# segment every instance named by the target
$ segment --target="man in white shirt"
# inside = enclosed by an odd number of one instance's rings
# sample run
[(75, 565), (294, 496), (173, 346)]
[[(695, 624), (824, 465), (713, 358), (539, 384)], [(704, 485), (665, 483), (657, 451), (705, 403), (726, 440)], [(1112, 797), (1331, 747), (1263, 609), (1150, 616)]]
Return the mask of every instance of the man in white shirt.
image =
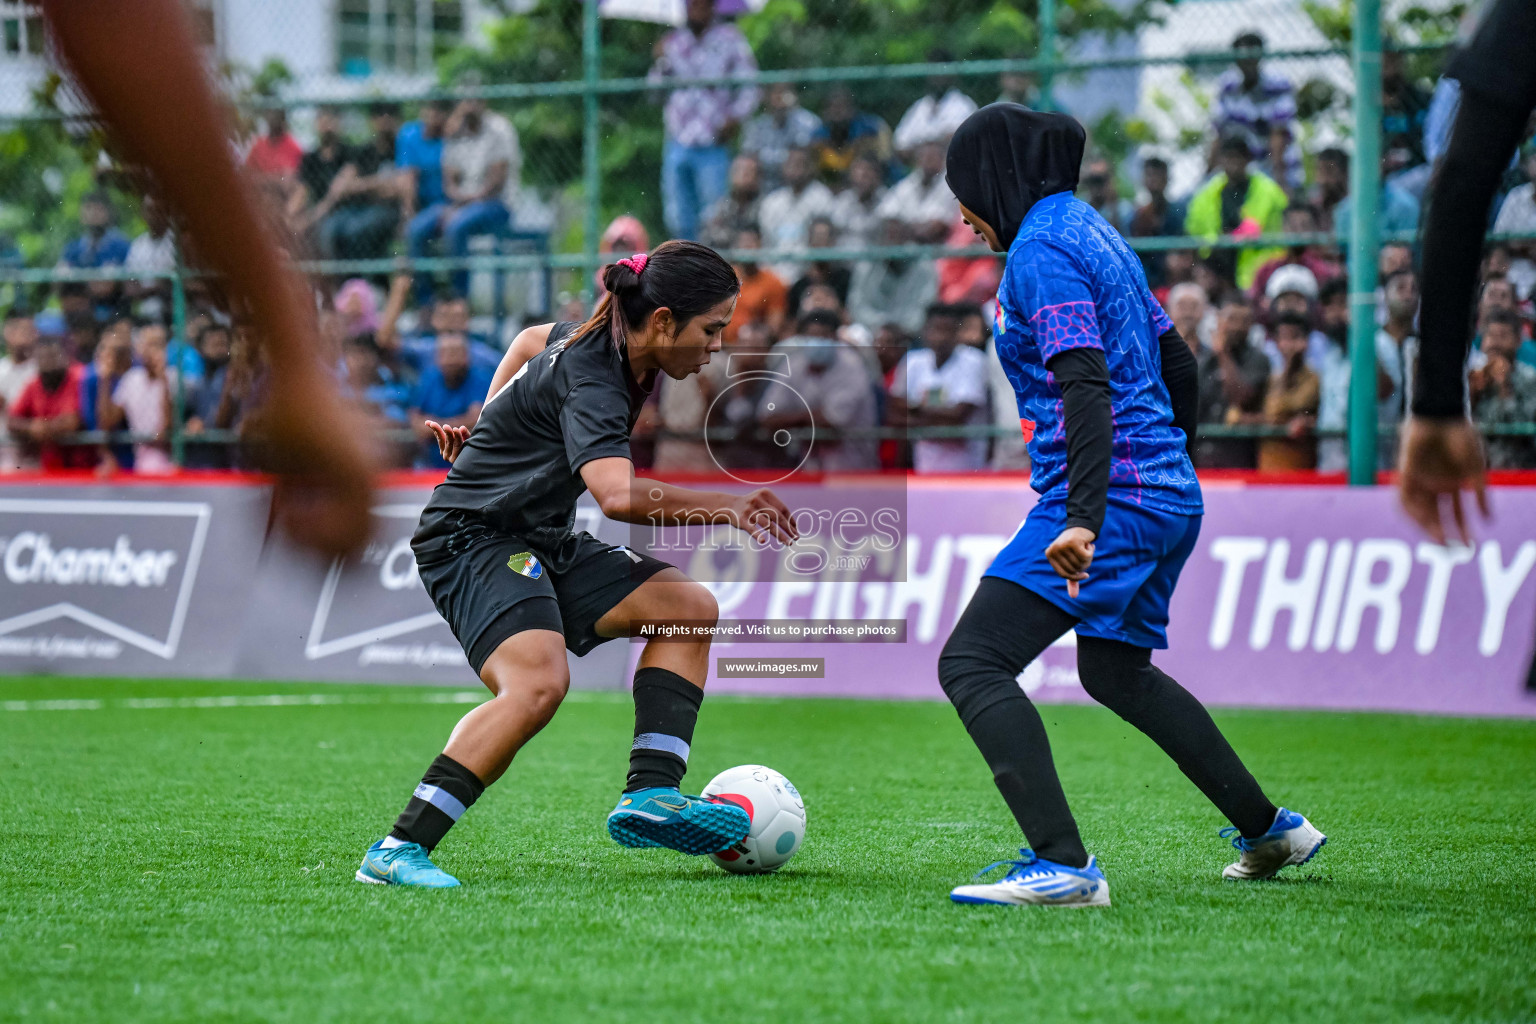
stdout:
[[(847, 307), (850, 317), (865, 328), (874, 330), (888, 323), (897, 325), (909, 335), (915, 335), (922, 329), (928, 307), (934, 302), (938, 292), (938, 279), (935, 260), (905, 258), (892, 260), (885, 259), (861, 261), (855, 268), (850, 283)], [(899, 245), (906, 241), (906, 227), (897, 219), (881, 220), (882, 232), (876, 242), (881, 245)]]
[(799, 104), (797, 87), (791, 83), (781, 83), (769, 89), (767, 110), (747, 122), (742, 133), (741, 152), (758, 158), (764, 180), (768, 187), (775, 187), (782, 181), (782, 167), (791, 149), (811, 147), (822, 126), (821, 118)]
[[(800, 317), (796, 335), (781, 342), (773, 350), (788, 355), (787, 379), (777, 379), (766, 387), (758, 402), (758, 422), (764, 431), (815, 429), (811, 442), (791, 441), (791, 459), (805, 458), (805, 468), (810, 471), (839, 472), (871, 471), (879, 467), (877, 439), (869, 432), (878, 424), (875, 387), (868, 362), (857, 350), (837, 337), (841, 324), (836, 313), (820, 309)], [(865, 436), (838, 436), (842, 432), (863, 432)]]
[(908, 241), (927, 244), (942, 243), (959, 217), (959, 204), (947, 185), (944, 174), (945, 166), (946, 144), (942, 142), (925, 142), (917, 148), (917, 168), (888, 192), (879, 209), (880, 216), (898, 221), (907, 226)]
[[(415, 216), (407, 227), (408, 250), (413, 257), (428, 256), (432, 240), (441, 234), (447, 256), (466, 257), (470, 237), (500, 233), (510, 227), (512, 206), (516, 203), (520, 189), (521, 155), (517, 132), (507, 117), (487, 110), (483, 100), (471, 99), (462, 101), (449, 120), (443, 151), (443, 181), (447, 202), (434, 204)], [(468, 271), (462, 270), (452, 273), (453, 288), (460, 297), (468, 293)], [(460, 82), (476, 86), (478, 81)], [(426, 290), (418, 287), (419, 297)]]
[[(1376, 341), (1378, 380), (1378, 469), (1389, 470), (1397, 465), (1396, 432), (1406, 417), (1413, 389), (1413, 373), (1417, 360), (1418, 339), (1416, 335), (1419, 294), (1417, 274), (1411, 269), (1402, 269), (1388, 276), (1381, 286), (1386, 317), (1377, 332)], [(1390, 393), (1382, 396), (1387, 381), (1391, 386)]]
[(1027, 442), (1022, 429), (1022, 416), (1014, 386), (996, 353), (995, 336), (989, 334), (985, 348), (991, 410), (990, 422), (998, 432), (993, 439), (989, 466), (993, 471), (1012, 472), (1027, 472), (1031, 466)]
[(443, 160), (445, 175), (453, 183), (448, 195), (457, 205), (483, 201), (497, 201), (507, 208), (516, 202), (520, 188), (521, 156), (518, 134), (507, 117), (485, 109), (483, 100), (466, 100), (459, 106), (457, 130), (445, 141)]
[[(915, 149), (923, 143), (933, 141), (946, 142), (965, 119), (978, 108), (976, 102), (955, 87), (953, 78), (946, 76), (936, 76), (926, 81), (926, 94), (908, 108), (898, 124), (893, 137), (893, 143), (899, 157), (906, 163), (911, 163)], [(953, 55), (943, 49), (929, 52), (929, 61), (933, 63), (946, 63), (954, 60)]]
[[(1525, 161), (1524, 168), (1529, 180), (1511, 189), (1500, 206), (1493, 228), (1494, 233), (1536, 233), (1536, 178), (1536, 153), (1532, 153)], [(1536, 281), (1536, 244), (1527, 241), (1509, 243), (1513, 258), (1508, 276), (1517, 286), (1517, 290), (1522, 297), (1528, 297), (1533, 292), (1532, 283)]]
[(168, 298), (170, 293), (170, 279), (148, 276), (172, 272), (176, 262), (176, 245), (168, 217), (160, 203), (151, 195), (146, 195), (141, 204), (141, 211), (146, 224), (146, 231), (133, 239), (123, 265), (125, 270), (143, 274), (145, 278), (131, 281), (128, 286), (129, 296), (135, 300), (157, 294)]
[(123, 266), (125, 270), (146, 274), (155, 274), (168, 272), (174, 268), (175, 258), (175, 239), (168, 231), (156, 236), (151, 229), (133, 239)]
[[(988, 378), (985, 355), (975, 347), (957, 344), (961, 320), (959, 310), (949, 306), (934, 306), (928, 310), (923, 339), (926, 347), (908, 352), (894, 375), (889, 411), (892, 424), (911, 428), (985, 425), (988, 420)], [(988, 447), (986, 437), (921, 440), (913, 441), (913, 465), (917, 473), (975, 472), (985, 467)]]
[[(814, 178), (814, 164), (809, 149), (796, 148), (789, 151), (783, 165), (783, 186), (769, 193), (762, 201), (759, 214), (760, 231), (764, 248), (776, 250), (804, 250), (806, 246), (810, 223), (817, 218), (828, 216), (833, 202), (833, 196), (829, 188)], [(771, 268), (782, 281), (794, 281), (799, 275), (800, 269), (798, 263), (785, 261), (776, 264)]]
[(830, 217), (842, 246), (857, 248), (876, 244), (881, 230), (881, 218), (878, 211), (887, 192), (882, 183), (883, 172), (880, 163), (870, 157), (862, 156), (855, 159), (849, 170), (849, 186), (835, 196), (830, 212)]
[(1511, 189), (1500, 206), (1493, 230), (1497, 233), (1536, 232), (1536, 185), (1531, 184), (1536, 181), (1536, 152), (1525, 160), (1524, 168), (1529, 180)]

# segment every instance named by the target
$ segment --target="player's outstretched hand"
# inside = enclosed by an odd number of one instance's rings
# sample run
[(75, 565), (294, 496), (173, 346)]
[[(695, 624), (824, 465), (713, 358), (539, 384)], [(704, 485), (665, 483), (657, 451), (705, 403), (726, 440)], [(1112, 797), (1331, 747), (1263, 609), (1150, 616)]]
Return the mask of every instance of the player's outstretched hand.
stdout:
[(1448, 498), (1457, 531), (1463, 544), (1471, 544), (1461, 492), (1468, 488), (1474, 492), (1478, 508), (1484, 520), (1490, 516), (1481, 436), (1468, 419), (1411, 417), (1407, 422), (1403, 438), (1399, 482), (1400, 499), (1407, 514), (1439, 544), (1446, 543), (1446, 529), (1442, 517), (1443, 499)]
[(1073, 598), (1078, 597), (1080, 583), (1088, 577), (1088, 570), (1093, 558), (1096, 535), (1084, 527), (1069, 527), (1062, 531), (1046, 550), (1046, 556), (1056, 573), (1067, 581), (1068, 595)]
[(731, 509), (734, 524), (761, 543), (766, 544), (771, 538), (786, 546), (792, 545), (800, 536), (787, 505), (770, 490), (762, 488), (736, 498)]
[(427, 419), (424, 424), (432, 434), (438, 446), (441, 457), (449, 463), (453, 463), (467, 441), (469, 434), (469, 428), (462, 426), (446, 425)]

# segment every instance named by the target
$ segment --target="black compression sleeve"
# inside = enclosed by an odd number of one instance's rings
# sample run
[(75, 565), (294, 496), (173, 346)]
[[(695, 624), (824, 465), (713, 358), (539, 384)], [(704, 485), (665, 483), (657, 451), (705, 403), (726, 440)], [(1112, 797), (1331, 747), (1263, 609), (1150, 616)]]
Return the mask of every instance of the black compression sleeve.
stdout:
[(1078, 348), (1064, 351), (1051, 358), (1047, 365), (1063, 395), (1064, 427), (1067, 449), (1068, 492), (1066, 510), (1066, 526), (1082, 526), (1097, 535), (1101, 531), (1106, 508), (1112, 450), (1113, 426), (1108, 370), (1104, 352), (1098, 349)]
[(1159, 337), (1161, 361), (1161, 375), (1170, 396), (1174, 426), (1186, 434), (1186, 449), (1194, 443), (1198, 421), (1198, 365), (1188, 345), (1176, 329), (1170, 329)]
[(1413, 415), (1431, 417), (1463, 417), (1465, 402), (1463, 372), (1471, 331), (1471, 314), (1489, 210), (1502, 174), (1522, 134), (1529, 111), (1494, 102), (1479, 93), (1464, 88), (1449, 147), (1431, 185), (1423, 235), (1419, 365), (1414, 377)]

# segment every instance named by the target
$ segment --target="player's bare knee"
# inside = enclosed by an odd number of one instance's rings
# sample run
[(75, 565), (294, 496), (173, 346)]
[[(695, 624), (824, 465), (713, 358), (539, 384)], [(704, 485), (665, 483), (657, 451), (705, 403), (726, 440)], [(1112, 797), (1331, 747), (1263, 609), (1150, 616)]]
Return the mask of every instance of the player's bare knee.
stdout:
[(505, 702), (508, 707), (516, 707), (523, 713), (530, 712), (543, 721), (548, 721), (559, 707), (569, 689), (569, 669), (562, 658), (558, 663), (552, 660), (538, 664), (504, 667), (492, 674), (487, 683), (496, 694), (495, 700)]
[(546, 718), (553, 715), (569, 688), (569, 668), (563, 647), (526, 653), (517, 659), (495, 658), (482, 669), (482, 679), (498, 700), (507, 700), (526, 708), (531, 706)]
[(570, 679), (568, 668), (562, 664), (557, 671), (547, 672), (529, 680), (524, 689), (522, 699), (539, 719), (546, 722), (552, 718), (568, 692)]
[(717, 598), (706, 588), (697, 582), (688, 585), (680, 598), (678, 618), (702, 626), (712, 626), (717, 623), (719, 616), (719, 608)]
[(552, 716), (568, 691), (570, 679), (569, 666), (563, 649), (552, 649), (535, 664), (531, 665), (521, 687), (525, 699), (545, 718)]

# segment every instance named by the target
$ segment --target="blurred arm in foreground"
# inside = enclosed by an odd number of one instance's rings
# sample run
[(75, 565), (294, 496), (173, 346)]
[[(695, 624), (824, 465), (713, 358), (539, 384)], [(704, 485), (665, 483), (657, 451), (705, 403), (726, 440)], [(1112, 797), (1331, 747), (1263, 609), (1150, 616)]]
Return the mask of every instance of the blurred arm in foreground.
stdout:
[(1536, 97), (1536, 64), (1526, 58), (1536, 38), (1536, 6), (1525, 0), (1496, 0), (1488, 8), (1472, 42), (1454, 58), (1446, 74), (1460, 81), (1462, 98), (1449, 145), (1431, 185), (1423, 232), (1420, 351), (1410, 418), (1403, 438), (1400, 493), (1405, 510), (1437, 541), (1445, 542), (1442, 503), (1447, 498), (1461, 540), (1469, 541), (1461, 492), (1472, 489), (1482, 515), (1488, 516), (1482, 438), (1467, 416), (1464, 373), (1471, 332), (1471, 308), (1489, 210), (1501, 177), (1519, 143)]
[(369, 533), (373, 468), (360, 433), (316, 355), (319, 348), (310, 298), (301, 279), (284, 267), (281, 252), (258, 208), (255, 196), (236, 168), (229, 123), (210, 84), (181, 4), (175, 0), (44, 0), (42, 5), (59, 50), (125, 156), (148, 172), (196, 245), (200, 260), (219, 275), (237, 315), (248, 318), (270, 355), (271, 387), (258, 431), (264, 464), (276, 473), (273, 514), (292, 538), (326, 555), (341, 555), (359, 549)]

